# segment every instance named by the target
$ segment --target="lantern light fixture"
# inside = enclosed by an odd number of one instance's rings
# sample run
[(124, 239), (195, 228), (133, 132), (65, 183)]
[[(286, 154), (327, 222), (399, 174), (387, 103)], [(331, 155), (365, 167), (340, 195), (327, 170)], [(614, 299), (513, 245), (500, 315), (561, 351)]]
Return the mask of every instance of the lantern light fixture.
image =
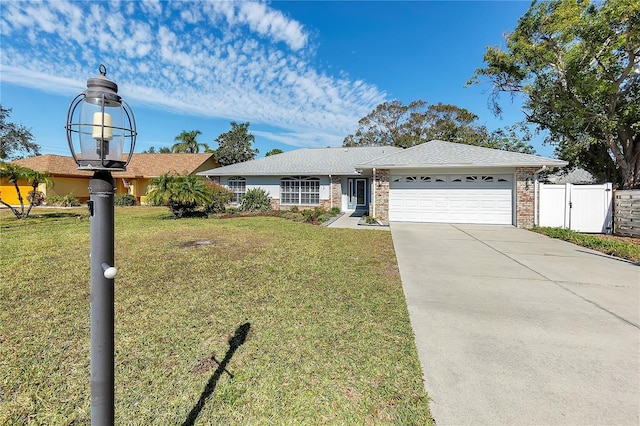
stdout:
[(135, 119), (133, 112), (129, 106), (118, 94), (118, 85), (106, 78), (106, 67), (101, 64), (99, 68), (100, 75), (87, 80), (87, 89), (72, 100), (67, 113), (66, 129), (67, 139), (72, 156), (79, 169), (88, 170), (124, 170), (131, 159), (134, 150), (137, 133)]

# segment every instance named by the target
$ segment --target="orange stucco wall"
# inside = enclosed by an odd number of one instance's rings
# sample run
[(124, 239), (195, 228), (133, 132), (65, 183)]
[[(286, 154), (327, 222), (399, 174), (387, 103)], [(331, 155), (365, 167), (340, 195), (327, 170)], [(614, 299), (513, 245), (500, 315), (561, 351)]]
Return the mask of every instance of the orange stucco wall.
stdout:
[[(6, 203), (12, 205), (18, 205), (20, 204), (16, 190), (14, 184), (5, 180), (0, 180), (0, 199)], [(29, 193), (32, 189), (30, 185), (25, 181), (18, 181), (19, 190), (23, 198), (23, 203), (28, 204), (27, 198)]]
[(55, 195), (63, 196), (71, 194), (80, 201), (85, 201), (89, 199), (89, 192), (88, 188), (89, 184), (89, 178), (78, 178), (50, 177), (50, 181), (52, 182), (46, 192), (46, 196)]

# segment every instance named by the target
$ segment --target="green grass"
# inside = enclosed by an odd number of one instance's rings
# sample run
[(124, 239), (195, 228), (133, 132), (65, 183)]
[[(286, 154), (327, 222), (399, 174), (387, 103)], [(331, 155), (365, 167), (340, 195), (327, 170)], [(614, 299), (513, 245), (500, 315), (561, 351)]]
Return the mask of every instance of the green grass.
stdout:
[(534, 227), (532, 230), (550, 237), (564, 240), (580, 246), (585, 247), (613, 256), (618, 257), (632, 261), (636, 263), (640, 263), (640, 245), (629, 242), (612, 239), (606, 236), (583, 234), (568, 229), (545, 227)]
[[(203, 424), (281, 425), (308, 424), (368, 425), (431, 424), (428, 402), (402, 290), (390, 233), (326, 228), (269, 217), (172, 220), (166, 208), (125, 207), (116, 209), (116, 335), (116, 424), (138, 425)], [(89, 222), (85, 209), (57, 211), (38, 209), (34, 218), (19, 221), (0, 211), (0, 424), (88, 424), (90, 416), (89, 343)]]

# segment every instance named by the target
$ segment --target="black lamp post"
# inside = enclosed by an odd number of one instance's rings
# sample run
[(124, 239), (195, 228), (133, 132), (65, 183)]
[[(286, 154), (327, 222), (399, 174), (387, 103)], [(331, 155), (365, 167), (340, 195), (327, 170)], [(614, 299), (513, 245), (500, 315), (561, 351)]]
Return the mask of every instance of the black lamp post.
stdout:
[[(80, 170), (95, 170), (89, 184), (90, 199), (88, 203), (90, 216), (91, 306), (91, 425), (114, 425), (114, 279), (118, 270), (114, 267), (114, 204), (115, 182), (110, 171), (124, 171), (134, 151), (137, 132), (133, 112), (117, 93), (118, 85), (106, 78), (106, 66), (100, 65), (100, 76), (88, 80), (86, 90), (74, 98), (68, 109), (66, 126), (67, 138), (72, 155)], [(123, 149), (128, 149), (128, 156), (124, 156)]]

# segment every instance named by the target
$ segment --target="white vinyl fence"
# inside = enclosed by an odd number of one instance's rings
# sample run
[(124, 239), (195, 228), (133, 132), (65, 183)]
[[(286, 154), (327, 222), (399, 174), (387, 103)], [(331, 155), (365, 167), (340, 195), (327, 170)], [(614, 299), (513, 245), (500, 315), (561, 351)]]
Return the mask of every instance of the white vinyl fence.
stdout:
[(612, 233), (612, 198), (613, 192), (611, 183), (596, 185), (579, 185), (567, 184), (557, 185), (539, 183), (539, 226), (557, 227), (568, 228), (575, 231), (589, 233)]

